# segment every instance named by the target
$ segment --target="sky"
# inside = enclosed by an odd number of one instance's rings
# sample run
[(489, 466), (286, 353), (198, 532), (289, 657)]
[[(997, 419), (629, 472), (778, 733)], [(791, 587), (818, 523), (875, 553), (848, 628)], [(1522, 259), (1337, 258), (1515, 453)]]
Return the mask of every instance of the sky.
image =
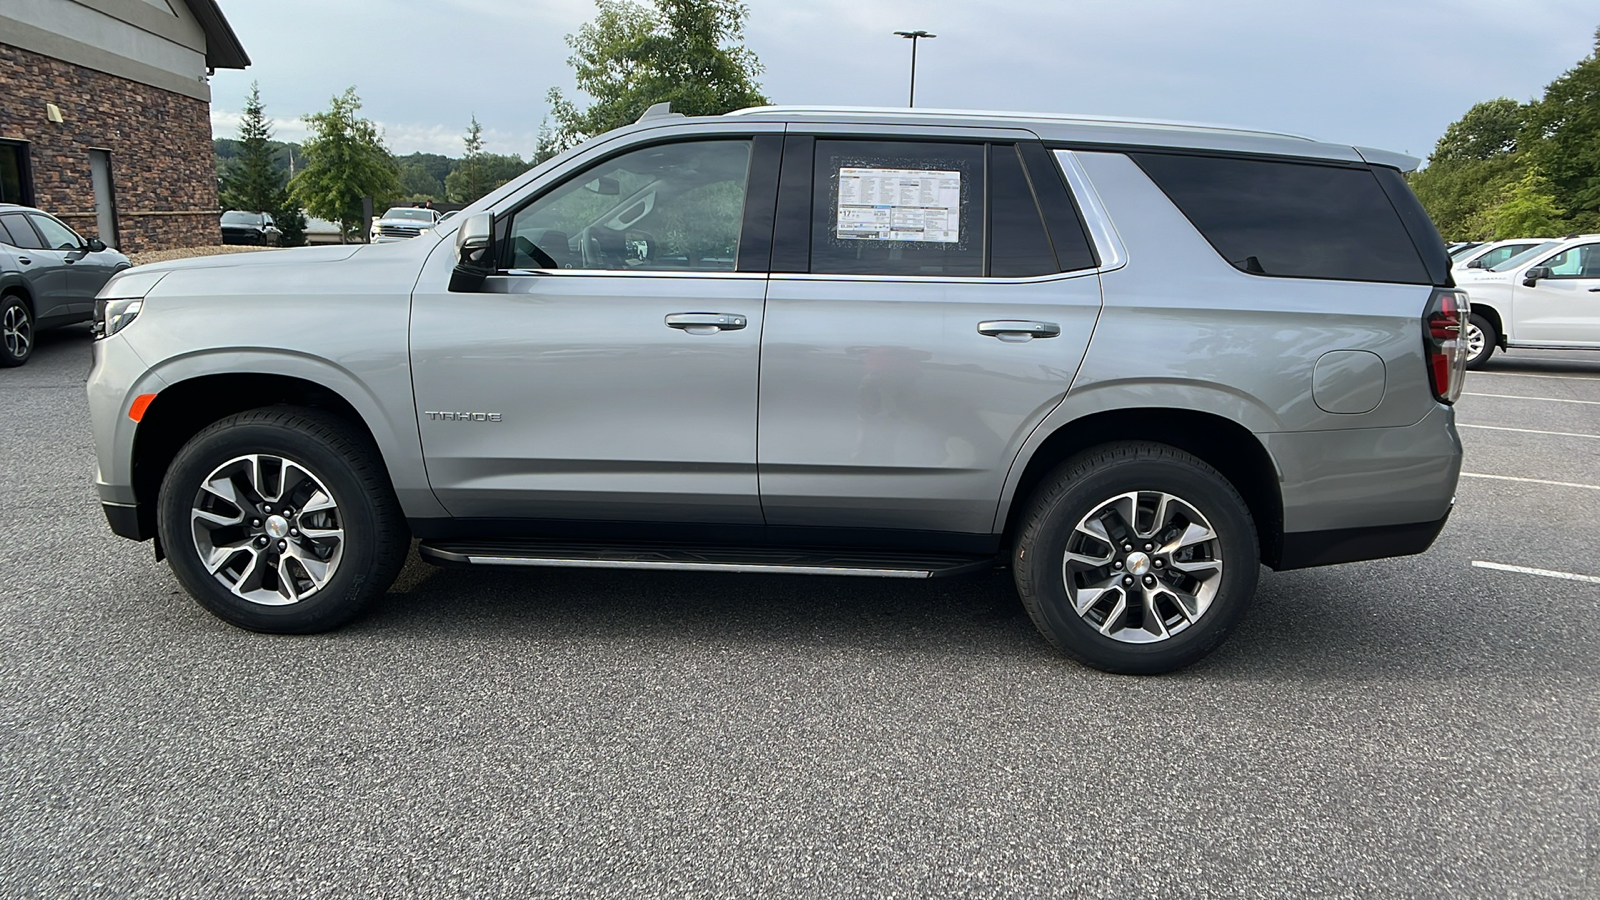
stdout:
[[(1593, 49), (1600, 12), (1592, 0), (1518, 0), (1511, 16), (1505, 0), (816, 0), (750, 0), (745, 42), (766, 67), (757, 81), (775, 104), (905, 106), (911, 44), (892, 32), (923, 29), (938, 36), (918, 43), (916, 105), (1170, 119), (1254, 127), (1426, 157), (1445, 128), (1477, 102), (1503, 96), (1526, 102)], [(255, 80), (279, 140), (302, 140), (301, 115), (326, 109), (332, 96), (353, 85), (395, 154), (425, 151), (460, 157), (469, 116), (477, 115), (489, 151), (530, 157), (551, 86), (575, 92), (565, 37), (595, 15), (588, 0), (222, 0), (221, 7), (254, 63), (246, 71), (220, 70), (211, 78), (214, 135), (234, 137), (245, 95)]]

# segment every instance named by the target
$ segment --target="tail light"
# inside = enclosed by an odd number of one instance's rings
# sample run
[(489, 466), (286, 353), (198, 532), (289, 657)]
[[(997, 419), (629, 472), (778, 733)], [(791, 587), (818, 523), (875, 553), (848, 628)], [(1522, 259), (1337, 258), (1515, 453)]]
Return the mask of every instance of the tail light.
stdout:
[(1464, 385), (1468, 352), (1465, 329), (1470, 312), (1470, 304), (1466, 292), (1453, 289), (1436, 289), (1433, 294), (1423, 320), (1424, 346), (1432, 389), (1438, 400), (1445, 403), (1454, 403), (1461, 393)]

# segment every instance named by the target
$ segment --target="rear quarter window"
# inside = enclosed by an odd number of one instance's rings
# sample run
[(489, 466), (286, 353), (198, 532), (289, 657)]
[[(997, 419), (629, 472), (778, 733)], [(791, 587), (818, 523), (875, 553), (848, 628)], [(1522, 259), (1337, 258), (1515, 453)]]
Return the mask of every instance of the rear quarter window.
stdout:
[(1399, 214), (1372, 169), (1310, 163), (1153, 153), (1129, 154), (1224, 258), (1241, 271), (1256, 275), (1338, 280), (1427, 284), (1435, 282)]

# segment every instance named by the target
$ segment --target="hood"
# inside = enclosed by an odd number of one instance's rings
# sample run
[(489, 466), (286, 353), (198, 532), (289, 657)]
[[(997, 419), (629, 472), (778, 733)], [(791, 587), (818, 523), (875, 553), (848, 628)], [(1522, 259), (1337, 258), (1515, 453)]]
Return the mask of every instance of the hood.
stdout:
[(147, 273), (183, 270), (296, 265), (304, 263), (333, 262), (348, 259), (367, 245), (358, 244), (292, 248), (251, 252), (236, 252), (149, 263), (134, 267), (133, 271)]

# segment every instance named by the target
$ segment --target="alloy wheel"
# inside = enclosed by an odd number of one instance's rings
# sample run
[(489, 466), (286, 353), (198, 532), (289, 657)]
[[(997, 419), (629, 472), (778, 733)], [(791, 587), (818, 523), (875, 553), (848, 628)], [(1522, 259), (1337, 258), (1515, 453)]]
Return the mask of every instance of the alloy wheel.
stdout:
[(3, 342), (6, 352), (14, 359), (22, 359), (28, 357), (32, 344), (32, 323), (26, 309), (19, 304), (12, 304), (5, 309), (4, 316), (0, 318), (0, 342)]
[(1466, 327), (1466, 337), (1469, 361), (1477, 360), (1483, 353), (1487, 342), (1483, 331), (1477, 324), (1469, 321)]
[(1208, 612), (1222, 582), (1223, 564), (1219, 535), (1194, 505), (1175, 495), (1151, 490), (1120, 494), (1101, 502), (1078, 522), (1068, 540), (1063, 563), (1063, 577), (1075, 614), (1105, 637), (1125, 643), (1152, 643), (1169, 639), (1189, 628)]
[(261, 605), (280, 606), (302, 602), (319, 592), (335, 574), (344, 553), (343, 521), (334, 497), (317, 475), (296, 460), (269, 454), (249, 454), (228, 460), (203, 479), (192, 505), (190, 516), (194, 546), (206, 571), (239, 598)]

